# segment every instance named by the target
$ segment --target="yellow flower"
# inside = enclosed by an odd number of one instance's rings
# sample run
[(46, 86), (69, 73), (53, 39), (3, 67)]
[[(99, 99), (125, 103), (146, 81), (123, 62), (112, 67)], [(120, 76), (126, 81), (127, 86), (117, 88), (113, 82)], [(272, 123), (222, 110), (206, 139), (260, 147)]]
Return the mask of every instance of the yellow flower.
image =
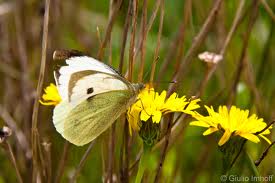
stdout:
[(157, 123), (161, 122), (160, 121), (162, 116), (168, 113), (173, 112), (183, 112), (188, 114), (192, 114), (192, 110), (196, 109), (200, 107), (197, 103), (201, 100), (197, 99), (191, 101), (187, 101), (186, 97), (184, 96), (180, 98), (178, 96), (175, 92), (167, 99), (166, 100), (167, 93), (164, 89), (161, 93), (160, 95), (157, 91), (156, 93), (153, 88), (149, 88), (147, 85), (139, 94), (136, 103), (135, 103), (128, 109), (127, 116), (129, 122), (130, 128), (130, 129), (133, 128), (135, 130), (139, 130), (140, 125), (140, 121), (146, 121), (150, 118), (152, 118), (152, 122)]
[(259, 134), (256, 133), (264, 129), (267, 125), (262, 118), (258, 119), (258, 117), (254, 114), (249, 117), (249, 110), (242, 110), (236, 107), (237, 106), (232, 106), (228, 112), (227, 106), (220, 106), (216, 113), (211, 105), (211, 108), (205, 106), (209, 114), (208, 116), (203, 116), (195, 111), (192, 116), (198, 121), (191, 122), (190, 125), (199, 126), (209, 128), (202, 135), (208, 135), (219, 130), (224, 131), (223, 135), (219, 141), (218, 145), (221, 146), (229, 140), (231, 136), (239, 136), (256, 143), (260, 142), (259, 136), (265, 140), (269, 143), (271, 143), (269, 139), (267, 139), (264, 135), (270, 134), (271, 127)]
[(53, 105), (55, 106), (60, 103), (62, 99), (61, 98), (58, 92), (57, 87), (53, 84), (52, 83), (44, 89), (45, 93), (42, 96), (42, 100), (39, 100), (40, 103), (44, 105)]

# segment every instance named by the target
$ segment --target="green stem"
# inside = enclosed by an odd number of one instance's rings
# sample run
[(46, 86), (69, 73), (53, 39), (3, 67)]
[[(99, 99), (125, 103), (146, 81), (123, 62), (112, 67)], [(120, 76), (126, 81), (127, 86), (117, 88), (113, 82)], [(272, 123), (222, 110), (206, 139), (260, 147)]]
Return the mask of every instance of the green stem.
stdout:
[(260, 177), (260, 174), (257, 168), (254, 163), (254, 162), (251, 158), (249, 154), (246, 152), (244, 153), (246, 164), (247, 162), (247, 167), (250, 168), (251, 172), (252, 172), (253, 176), (258, 177)]
[(139, 164), (139, 166), (137, 174), (135, 181), (135, 183), (141, 183), (144, 173), (146, 169), (146, 162), (147, 162), (150, 155), (151, 147), (147, 146), (144, 142), (143, 148), (144, 146), (144, 151), (141, 157)]

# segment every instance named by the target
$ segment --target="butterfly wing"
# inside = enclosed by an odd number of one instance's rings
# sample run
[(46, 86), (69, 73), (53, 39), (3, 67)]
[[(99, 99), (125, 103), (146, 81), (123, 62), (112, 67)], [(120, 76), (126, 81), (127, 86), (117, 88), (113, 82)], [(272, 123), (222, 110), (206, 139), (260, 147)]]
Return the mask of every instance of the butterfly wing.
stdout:
[[(126, 90), (120, 91), (112, 91), (99, 94), (85, 100), (73, 108), (69, 108), (70, 105), (67, 101), (63, 102), (56, 106), (53, 117), (54, 124), (57, 130), (65, 139), (74, 144), (80, 146), (84, 145), (95, 139), (97, 137), (111, 125), (127, 108), (131, 102), (130, 102), (133, 95), (130, 91)], [(64, 114), (64, 111), (70, 111), (66, 114)]]
[(91, 141), (98, 136), (112, 124), (131, 103), (133, 103), (136, 95), (136, 88), (124, 78), (117, 73), (114, 69), (109, 66), (90, 57), (84, 56), (75, 56), (65, 59), (66, 65), (59, 67), (54, 73), (59, 93), (63, 101), (54, 108), (53, 122), (58, 132), (67, 140), (76, 145), (83, 145)]

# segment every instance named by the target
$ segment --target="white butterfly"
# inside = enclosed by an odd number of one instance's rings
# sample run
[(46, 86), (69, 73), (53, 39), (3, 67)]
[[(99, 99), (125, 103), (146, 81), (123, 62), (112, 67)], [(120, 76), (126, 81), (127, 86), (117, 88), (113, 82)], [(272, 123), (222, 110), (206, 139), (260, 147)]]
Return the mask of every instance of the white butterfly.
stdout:
[(65, 60), (66, 64), (58, 68), (54, 73), (57, 87), (62, 100), (54, 109), (53, 122), (56, 129), (65, 139), (74, 144), (80, 146), (84, 145), (90, 142), (100, 135), (104, 131), (124, 112), (125, 112), (130, 105), (134, 103), (139, 92), (144, 86), (143, 84), (133, 84), (128, 81), (113, 68), (93, 58), (79, 54), (81, 52), (60, 50), (54, 52), (54, 59), (59, 60)]

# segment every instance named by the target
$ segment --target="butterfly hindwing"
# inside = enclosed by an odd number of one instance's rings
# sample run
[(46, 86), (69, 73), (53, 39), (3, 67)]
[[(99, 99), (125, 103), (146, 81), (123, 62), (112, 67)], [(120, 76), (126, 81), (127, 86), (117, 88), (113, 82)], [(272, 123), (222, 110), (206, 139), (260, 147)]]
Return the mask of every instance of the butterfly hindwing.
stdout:
[(133, 96), (132, 92), (125, 90), (120, 91), (114, 91), (102, 93), (91, 97), (86, 100), (82, 102), (72, 109), (66, 114), (61, 114), (61, 111), (68, 110), (68, 102), (60, 103), (55, 109), (53, 118), (55, 127), (60, 134), (66, 139), (72, 143), (79, 146), (85, 145), (94, 139), (98, 136), (104, 131), (124, 112), (131, 102), (130, 101)]

